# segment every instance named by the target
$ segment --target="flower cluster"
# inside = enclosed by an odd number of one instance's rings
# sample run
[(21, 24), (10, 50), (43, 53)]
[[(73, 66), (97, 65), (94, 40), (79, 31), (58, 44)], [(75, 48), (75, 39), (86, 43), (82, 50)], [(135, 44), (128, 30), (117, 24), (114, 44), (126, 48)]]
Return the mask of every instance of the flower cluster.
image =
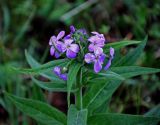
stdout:
[[(50, 49), (50, 54), (55, 57), (58, 58), (61, 56), (65, 55), (67, 58), (72, 59), (76, 58), (82, 61), (82, 60), (88, 64), (93, 63), (94, 65), (94, 71), (97, 73), (101, 71), (103, 67), (103, 65), (106, 59), (108, 59), (109, 60), (108, 61), (104, 67), (104, 70), (107, 70), (111, 65), (112, 60), (114, 57), (114, 48), (110, 47), (110, 54), (109, 59), (108, 57), (103, 51), (103, 47), (105, 46), (106, 42), (104, 35), (97, 32), (91, 32), (92, 34), (93, 35), (89, 37), (85, 29), (80, 29), (76, 30), (74, 26), (70, 26), (70, 34), (69, 34), (65, 36), (65, 31), (61, 31), (57, 36), (53, 36), (50, 38), (49, 45), (51, 46)], [(54, 69), (54, 73), (60, 78), (64, 80), (67, 80), (67, 73), (62, 73), (62, 68), (60, 67), (55, 67)]]
[[(57, 36), (56, 38), (56, 36), (52, 36), (50, 39), (49, 43), (50, 47), (51, 45), (50, 52), (51, 55), (57, 57), (55, 58), (59, 58), (61, 54), (66, 53), (66, 56), (69, 58), (74, 58), (76, 57), (78, 52), (79, 52), (79, 47), (76, 43), (75, 45), (75, 42), (68, 34), (65, 38), (64, 36), (65, 34), (64, 30), (63, 32), (62, 30)], [(64, 39), (62, 39), (63, 37), (64, 37)]]
[[(92, 32), (93, 36), (91, 36), (88, 40), (90, 43), (88, 47), (88, 48), (90, 52), (91, 53), (87, 53), (85, 56), (85, 62), (88, 63), (94, 63), (94, 70), (97, 74), (102, 68), (102, 64), (103, 64), (106, 57), (106, 54), (103, 53), (103, 48), (105, 44), (105, 39), (103, 34), (99, 34), (98, 32)], [(106, 65), (104, 69), (106, 70), (110, 67), (112, 59), (113, 59), (114, 55), (114, 50), (111, 46), (110, 51), (110, 57), (107, 64)]]

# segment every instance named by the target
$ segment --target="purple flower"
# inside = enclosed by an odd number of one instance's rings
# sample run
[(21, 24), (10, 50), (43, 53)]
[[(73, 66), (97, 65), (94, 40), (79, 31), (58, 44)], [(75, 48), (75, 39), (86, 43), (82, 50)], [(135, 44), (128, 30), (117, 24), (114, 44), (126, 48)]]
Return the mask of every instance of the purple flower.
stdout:
[(53, 55), (57, 58), (59, 58), (60, 54), (62, 51), (61, 49), (62, 43), (60, 40), (65, 34), (64, 30), (63, 32), (62, 30), (57, 36), (56, 38), (56, 36), (52, 36), (50, 39), (49, 44), (51, 46), (50, 51), (50, 53), (53, 57)]
[(102, 65), (106, 56), (105, 55), (103, 52), (103, 49), (99, 47), (95, 48), (94, 49), (94, 53), (87, 53), (85, 56), (85, 62), (88, 63), (94, 63), (94, 70), (97, 74), (102, 68)]
[(79, 46), (76, 44), (72, 42), (75, 40), (71, 39), (64, 39), (64, 43), (62, 45), (62, 52), (66, 52), (66, 56), (69, 58), (75, 58), (76, 57), (78, 52), (79, 52)]
[(76, 30), (74, 26), (72, 24), (70, 27), (70, 32), (71, 30), (70, 34), (73, 34)]
[(87, 40), (91, 42), (91, 43), (88, 48), (90, 52), (93, 52), (94, 50), (94, 48), (101, 47), (103, 47), (105, 44), (105, 39), (103, 34), (99, 34), (98, 32), (93, 32), (91, 33), (95, 35), (93, 36), (92, 36)]
[(67, 79), (67, 73), (62, 73), (62, 71), (61, 67), (57, 66), (53, 69), (53, 71), (59, 78), (64, 80), (65, 82)]
[(111, 65), (112, 60), (114, 57), (114, 48), (110, 47), (110, 57), (105, 67), (104, 66), (104, 70), (108, 70)]

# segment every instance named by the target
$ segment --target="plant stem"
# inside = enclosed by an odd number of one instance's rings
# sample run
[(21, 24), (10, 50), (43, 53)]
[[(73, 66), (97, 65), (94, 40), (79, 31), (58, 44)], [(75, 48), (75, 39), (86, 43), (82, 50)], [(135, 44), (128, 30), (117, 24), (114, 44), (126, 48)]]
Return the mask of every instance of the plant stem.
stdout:
[(81, 86), (77, 92), (76, 93), (76, 97), (75, 95), (76, 99), (76, 105), (78, 109), (82, 109), (82, 88)]
[(83, 108), (82, 95), (82, 72), (81, 69), (79, 75), (80, 73), (79, 77), (79, 81), (78, 79), (76, 86), (78, 89), (78, 90), (75, 94), (75, 103), (77, 107), (77, 108), (81, 110)]

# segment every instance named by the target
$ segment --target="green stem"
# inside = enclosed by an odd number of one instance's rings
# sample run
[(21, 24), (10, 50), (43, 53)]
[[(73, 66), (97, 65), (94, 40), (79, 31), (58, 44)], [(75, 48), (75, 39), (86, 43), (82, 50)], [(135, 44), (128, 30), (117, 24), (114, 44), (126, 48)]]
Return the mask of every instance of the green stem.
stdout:
[(77, 108), (81, 110), (83, 108), (82, 95), (82, 70), (80, 70), (80, 72), (78, 76), (79, 76), (79, 78), (76, 85), (76, 88), (78, 88), (78, 90), (75, 94), (75, 103), (77, 107)]
[(82, 87), (79, 87), (79, 90), (76, 92), (75, 97), (76, 105), (78, 109), (82, 109), (83, 105), (82, 104)]

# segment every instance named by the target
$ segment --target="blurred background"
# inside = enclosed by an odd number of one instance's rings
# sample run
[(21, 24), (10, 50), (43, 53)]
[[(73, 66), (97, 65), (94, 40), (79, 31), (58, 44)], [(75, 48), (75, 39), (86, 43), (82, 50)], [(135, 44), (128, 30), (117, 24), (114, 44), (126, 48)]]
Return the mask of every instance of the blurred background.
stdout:
[[(62, 30), (69, 32), (69, 26), (73, 25), (77, 28), (85, 28), (88, 32), (97, 31), (104, 34), (108, 42), (114, 42), (126, 39), (143, 40), (147, 34), (149, 39), (145, 50), (142, 54), (140, 59), (137, 63), (142, 66), (160, 68), (160, 0), (87, 0), (14, 0), (0, 0), (0, 125), (36, 125), (34, 121), (18, 110), (4, 97), (3, 92), (5, 90), (18, 96), (45, 101), (56, 107), (66, 113), (67, 108), (66, 101), (66, 93), (48, 93), (35, 86), (28, 75), (18, 74), (12, 71), (10, 66), (23, 67), (29, 67), (25, 58), (24, 53), (25, 49), (36, 59), (41, 63), (44, 63), (54, 59), (54, 58), (49, 55), (49, 49), (48, 42), (51, 36)], [(111, 112), (116, 112), (132, 114), (143, 114), (160, 103), (160, 74), (154, 74), (150, 75), (145, 75), (126, 80), (115, 93), (111, 102), (109, 110)], [(122, 54), (127, 53), (127, 48), (121, 49)], [(43, 92), (45, 97), (42, 97), (42, 90)]]

